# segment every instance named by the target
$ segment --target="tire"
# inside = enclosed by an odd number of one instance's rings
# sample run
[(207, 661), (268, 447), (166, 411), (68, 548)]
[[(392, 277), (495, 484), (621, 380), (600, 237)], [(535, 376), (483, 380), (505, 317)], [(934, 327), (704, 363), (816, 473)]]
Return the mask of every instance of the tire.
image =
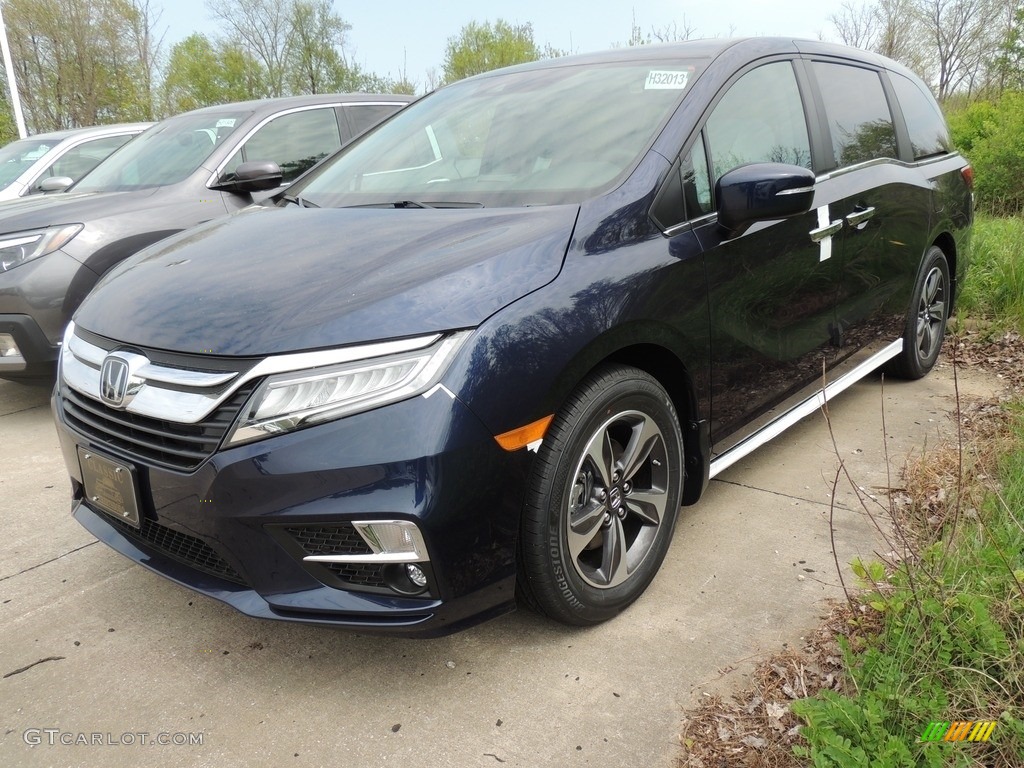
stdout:
[(887, 371), (898, 377), (908, 379), (920, 379), (933, 368), (942, 346), (952, 296), (949, 267), (945, 254), (937, 246), (932, 246), (926, 253), (914, 288), (912, 302), (906, 321), (903, 337), (904, 345), (901, 354), (892, 360)]
[(570, 625), (591, 625), (610, 619), (636, 600), (652, 581), (668, 550), (681, 502), (683, 479), (683, 451), (680, 425), (670, 397), (654, 378), (635, 368), (616, 366), (602, 369), (585, 380), (556, 415), (544, 439), (535, 462), (523, 515), (519, 549), (519, 592), (528, 604), (548, 617)]

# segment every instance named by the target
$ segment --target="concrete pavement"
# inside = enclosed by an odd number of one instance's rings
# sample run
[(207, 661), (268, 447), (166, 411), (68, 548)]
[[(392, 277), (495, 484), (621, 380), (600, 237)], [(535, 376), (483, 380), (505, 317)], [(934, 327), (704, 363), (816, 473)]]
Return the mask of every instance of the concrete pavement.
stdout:
[[(753, 658), (794, 642), (815, 623), (825, 597), (840, 596), (828, 528), (829, 496), (837, 460), (820, 412), (719, 476), (699, 505), (684, 509), (668, 559), (646, 596), (618, 619), (588, 631), (560, 627), (523, 610), (451, 637), (424, 641), (374, 637), (253, 620), (157, 577), (94, 541), (69, 515), (69, 489), (49, 413), (48, 391), (0, 381), (0, 717), (0, 765), (299, 766), (672, 766), (681, 711), (703, 686), (740, 676)], [(892, 456), (892, 480), (897, 486), (904, 456), (952, 429), (953, 381), (947, 364), (919, 383), (862, 381), (829, 405), (840, 452), (858, 483), (874, 495), (888, 483), (883, 454)], [(871, 554), (880, 546), (877, 534), (845, 484), (837, 494), (834, 527), (840, 563)], [(961, 394), (989, 394), (998, 383), (980, 376), (960, 377)]]

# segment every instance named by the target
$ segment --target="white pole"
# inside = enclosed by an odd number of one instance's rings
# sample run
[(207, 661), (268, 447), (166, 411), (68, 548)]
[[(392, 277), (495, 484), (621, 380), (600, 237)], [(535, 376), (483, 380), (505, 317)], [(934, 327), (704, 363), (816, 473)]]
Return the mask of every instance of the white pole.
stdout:
[(2, 51), (13, 112), (20, 138), (25, 138), (27, 133), (15, 76), (14, 68), (9, 46), (6, 27), (2, 12), (2, 3), (0, 3), (0, 47)]

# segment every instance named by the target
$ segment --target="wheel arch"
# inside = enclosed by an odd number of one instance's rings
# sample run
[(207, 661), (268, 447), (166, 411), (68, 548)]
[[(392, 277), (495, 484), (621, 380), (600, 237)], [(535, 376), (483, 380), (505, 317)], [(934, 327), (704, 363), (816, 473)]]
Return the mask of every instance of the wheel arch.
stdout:
[(677, 413), (683, 438), (685, 472), (683, 494), (683, 505), (695, 504), (708, 484), (710, 463), (710, 435), (707, 422), (702, 416), (698, 389), (690, 370), (678, 354), (664, 344), (654, 341), (632, 342), (604, 349), (604, 355), (587, 360), (586, 366), (574, 365), (569, 368), (582, 372), (567, 390), (571, 391), (596, 370), (610, 364), (626, 365), (643, 371), (655, 378), (668, 394)]

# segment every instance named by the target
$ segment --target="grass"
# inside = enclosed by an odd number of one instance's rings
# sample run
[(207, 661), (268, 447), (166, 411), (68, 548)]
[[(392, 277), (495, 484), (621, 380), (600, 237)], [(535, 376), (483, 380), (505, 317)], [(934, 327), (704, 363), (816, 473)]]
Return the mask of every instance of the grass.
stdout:
[[(886, 561), (852, 564), (864, 591), (854, 599), (851, 616), (873, 612), (877, 625), (866, 637), (852, 628), (857, 647), (840, 637), (846, 679), (840, 691), (827, 689), (793, 704), (792, 711), (806, 723), (800, 734), (806, 742), (793, 750), (818, 768), (925, 766), (1024, 766), (1024, 517), (1024, 399), (1007, 404), (991, 404), (959, 414), (961, 424), (968, 423), (970, 436), (932, 450), (908, 464), (905, 474), (907, 497), (891, 506), (903, 553)], [(971, 263), (959, 303), (959, 323), (971, 323), (999, 331), (1024, 331), (1024, 218), (977, 217)], [(930, 721), (998, 721), (989, 743), (922, 742), (920, 738)]]
[[(921, 459), (907, 474), (913, 500), (910, 511), (924, 537), (911, 556), (897, 562), (856, 564), (854, 568), (867, 590), (857, 601), (881, 615), (881, 627), (862, 649), (843, 648), (847, 679), (843, 693), (827, 691), (793, 704), (793, 711), (807, 723), (801, 733), (808, 744), (795, 750), (818, 768), (826, 766), (1016, 766), (1024, 763), (1024, 527), (1016, 512), (1024, 508), (1024, 407), (1019, 404), (989, 415), (990, 428), (973, 444), (946, 447)], [(989, 743), (922, 743), (918, 741), (929, 721), (998, 720)], [(973, 481), (957, 486), (955, 478), (965, 452), (975, 457)], [(943, 501), (935, 501), (933, 480), (945, 476)], [(970, 499), (981, 497), (980, 506), (967, 507)]]
[(1000, 218), (978, 215), (974, 226), (970, 265), (958, 303), (959, 316), (994, 324), (998, 329), (1024, 332), (1024, 217)]

